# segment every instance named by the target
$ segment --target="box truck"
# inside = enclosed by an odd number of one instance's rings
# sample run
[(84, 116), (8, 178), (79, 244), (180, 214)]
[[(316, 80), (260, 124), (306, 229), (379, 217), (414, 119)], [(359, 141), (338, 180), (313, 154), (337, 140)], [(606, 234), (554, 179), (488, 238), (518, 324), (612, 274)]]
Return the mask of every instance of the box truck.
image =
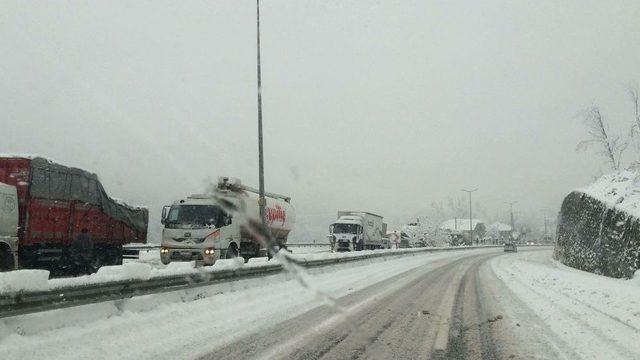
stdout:
[(386, 233), (386, 225), (383, 221), (383, 217), (372, 213), (359, 211), (339, 211), (337, 220), (330, 226), (330, 240), (334, 245), (335, 251), (357, 251), (367, 249), (379, 249), (385, 247), (384, 236)]

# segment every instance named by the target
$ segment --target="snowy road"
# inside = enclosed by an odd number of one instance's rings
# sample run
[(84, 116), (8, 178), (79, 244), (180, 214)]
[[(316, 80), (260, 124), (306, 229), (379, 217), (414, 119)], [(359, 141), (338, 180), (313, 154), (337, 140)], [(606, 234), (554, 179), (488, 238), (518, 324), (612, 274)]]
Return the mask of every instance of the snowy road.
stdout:
[(205, 359), (248, 359), (261, 358), (338, 359), (353, 358), (380, 359), (421, 359), (436, 358), (459, 359), (600, 359), (637, 359), (640, 355), (638, 326), (640, 321), (640, 288), (631, 281), (611, 279), (585, 273), (552, 262), (550, 250), (522, 249), (518, 254), (486, 253), (434, 261), (338, 299), (339, 310), (326, 306), (317, 308), (210, 353)]
[(505, 330), (506, 322), (500, 319), (503, 312), (492, 300), (494, 288), (487, 288), (487, 283), (493, 283), (493, 278), (486, 273), (488, 260), (503, 253), (497, 250), (465, 256), (451, 257), (430, 262), (412, 270), (343, 297), (338, 300), (339, 312), (328, 306), (318, 308), (283, 322), (266, 331), (239, 341), (209, 354), (206, 359), (224, 359), (283, 358), (310, 359), (322, 358), (333, 359), (361, 358), (372, 359), (408, 359), (443, 358), (476, 359), (506, 358), (515, 353), (515, 345)]
[[(456, 252), (423, 254), (391, 259), (380, 258), (310, 270), (304, 277), (311, 288), (304, 288), (288, 274), (152, 295), (14, 317), (0, 320), (0, 348), (7, 358), (40, 359), (157, 359), (192, 358), (215, 359), (326, 358), (419, 359), (424, 358), (485, 359), (535, 358), (546, 359), (635, 359), (639, 353), (640, 287), (636, 280), (627, 281), (605, 278), (567, 268), (550, 260), (551, 250), (523, 249), (517, 254), (505, 254), (499, 248)], [(337, 299), (333, 305), (321, 293)]]

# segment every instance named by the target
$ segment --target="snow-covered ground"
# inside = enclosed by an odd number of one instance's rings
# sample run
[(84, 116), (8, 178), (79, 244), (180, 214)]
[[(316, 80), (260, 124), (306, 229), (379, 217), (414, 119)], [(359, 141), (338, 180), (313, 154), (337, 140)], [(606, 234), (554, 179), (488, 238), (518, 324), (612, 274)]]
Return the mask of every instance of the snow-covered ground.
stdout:
[(638, 218), (640, 217), (640, 193), (638, 190), (640, 187), (640, 174), (638, 171), (627, 170), (604, 175), (591, 185), (577, 190), (589, 195), (603, 202), (612, 208), (617, 208), (625, 212)]
[(340, 297), (417, 267), (437, 260), (459, 258), (497, 250), (491, 248), (456, 252), (426, 253), (392, 259), (377, 258), (311, 270), (305, 277), (312, 289), (305, 288), (288, 274), (273, 275), (265, 278), (242, 280), (223, 284), (138, 297), (8, 318), (0, 320), (0, 347), (4, 358), (13, 359), (27, 358), (50, 359), (98, 359), (111, 358), (124, 359), (191, 358), (212, 352), (215, 348), (326, 303), (328, 299), (319, 295), (319, 291), (334, 297)]
[[(535, 251), (497, 257), (491, 261), (492, 270), (515, 295), (517, 299), (525, 304), (532, 312), (531, 324), (541, 323), (533, 327), (539, 330), (527, 337), (544, 338), (539, 340), (550, 343), (556, 355), (571, 359), (640, 359), (640, 273), (632, 280), (614, 279), (581, 271), (562, 265), (551, 258), (551, 251)], [(514, 304), (512, 316), (524, 320), (523, 312), (518, 312)], [(505, 295), (500, 301), (510, 298)], [(510, 304), (502, 304), (508, 309)]]
[(329, 252), (332, 250), (331, 249), (330, 245), (322, 246), (302, 246), (294, 244), (290, 244), (288, 247), (289, 251), (290, 251), (295, 254), (313, 253), (320, 252)]

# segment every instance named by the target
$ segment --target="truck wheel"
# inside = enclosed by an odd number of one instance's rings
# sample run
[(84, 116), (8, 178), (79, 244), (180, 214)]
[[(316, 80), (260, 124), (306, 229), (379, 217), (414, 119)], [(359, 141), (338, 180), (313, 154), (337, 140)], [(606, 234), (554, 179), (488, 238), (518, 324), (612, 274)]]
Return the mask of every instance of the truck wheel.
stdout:
[(238, 257), (238, 251), (236, 247), (237, 246), (232, 245), (231, 244), (227, 250), (225, 258), (228, 259), (232, 259)]
[(0, 271), (7, 271), (14, 270), (15, 266), (14, 257), (8, 246), (4, 245), (0, 245)]

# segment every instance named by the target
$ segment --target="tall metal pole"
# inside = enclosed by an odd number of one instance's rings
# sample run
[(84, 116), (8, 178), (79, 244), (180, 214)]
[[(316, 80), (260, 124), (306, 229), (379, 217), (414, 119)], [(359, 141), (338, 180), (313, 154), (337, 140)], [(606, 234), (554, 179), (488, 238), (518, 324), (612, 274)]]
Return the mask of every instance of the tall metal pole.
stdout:
[(262, 97), (261, 93), (262, 89), (261, 76), (261, 57), (260, 34), (260, 0), (256, 0), (257, 8), (257, 89), (258, 111), (258, 140), (259, 162), (259, 207), (260, 215), (264, 230), (266, 227), (266, 213), (265, 209), (266, 201), (265, 196), (264, 173), (263, 137), (262, 122)]
[(506, 205), (507, 203), (510, 207), (510, 215), (511, 231), (512, 239), (513, 237), (513, 233), (515, 230), (514, 225), (513, 206), (513, 205), (517, 203), (517, 201), (512, 201), (514, 202), (505, 202)]
[(472, 212), (472, 205), (471, 194), (479, 189), (477, 187), (476, 189), (470, 190), (461, 189), (463, 190), (461, 191), (467, 192), (469, 195), (469, 217), (470, 235), (470, 239), (473, 245), (473, 231)]

